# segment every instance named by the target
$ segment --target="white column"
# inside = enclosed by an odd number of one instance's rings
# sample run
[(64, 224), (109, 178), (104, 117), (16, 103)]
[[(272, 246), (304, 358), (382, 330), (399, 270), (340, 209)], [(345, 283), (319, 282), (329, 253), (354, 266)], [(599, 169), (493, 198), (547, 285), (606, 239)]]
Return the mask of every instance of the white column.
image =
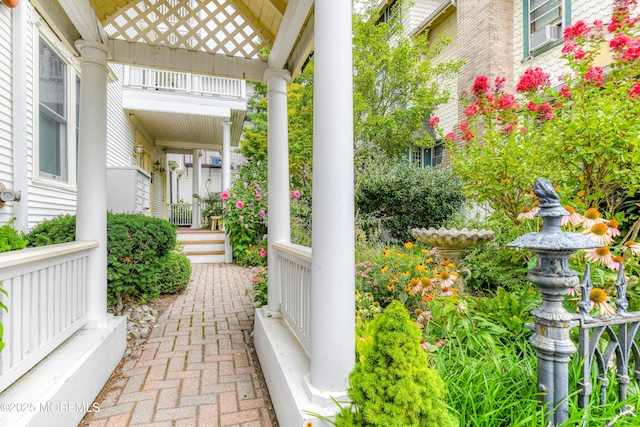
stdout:
[(28, 186), (27, 121), (28, 102), (27, 97), (27, 58), (24, 53), (28, 51), (27, 34), (27, 8), (24, 4), (12, 9), (12, 45), (13, 57), (12, 78), (13, 84), (12, 89), (13, 97), (12, 101), (13, 107), (13, 184), (9, 187), (21, 193), (21, 202), (12, 202), (13, 214), (16, 219), (14, 227), (26, 234), (29, 230), (28, 205)]
[(230, 138), (230, 133), (232, 122), (227, 121), (223, 123), (223, 136), (222, 159), (222, 191), (230, 189), (231, 183), (231, 161)]
[(107, 198), (107, 152), (106, 148), (107, 134), (107, 63), (109, 52), (106, 46), (98, 43), (83, 41), (78, 41), (75, 46), (80, 50), (82, 59), (81, 72), (78, 165), (76, 240), (96, 240), (100, 245), (89, 254), (87, 266), (88, 275), (87, 292), (89, 321), (96, 324), (107, 317)]
[(354, 366), (355, 345), (354, 212), (354, 179), (351, 27), (351, 1), (339, 0), (315, 1), (315, 38), (313, 177), (313, 229), (312, 233), (313, 245), (311, 280), (311, 384), (318, 389), (333, 392), (347, 390), (348, 376)]
[(268, 219), (268, 296), (268, 309), (273, 312), (279, 312), (281, 299), (280, 290), (280, 281), (278, 273), (276, 252), (272, 248), (273, 242), (290, 242), (289, 172), (288, 155), (288, 125), (287, 102), (287, 83), (291, 74), (286, 70), (268, 69), (264, 75), (264, 80), (267, 84), (268, 122), (268, 198), (269, 202)]
[[(201, 152), (198, 148), (193, 151), (193, 170), (192, 195), (195, 194), (201, 195), (200, 187), (201, 173), (201, 164), (200, 160)], [(201, 217), (200, 205), (199, 200), (192, 196), (192, 222), (191, 229), (199, 229), (201, 225), (200, 221)]]

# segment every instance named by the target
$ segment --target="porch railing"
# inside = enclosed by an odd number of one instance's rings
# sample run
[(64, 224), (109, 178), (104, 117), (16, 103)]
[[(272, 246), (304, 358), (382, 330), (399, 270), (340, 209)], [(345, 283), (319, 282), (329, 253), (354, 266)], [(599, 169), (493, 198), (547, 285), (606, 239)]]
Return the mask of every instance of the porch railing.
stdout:
[[(190, 226), (192, 223), (193, 214), (192, 203), (171, 203), (167, 205), (167, 215), (168, 221), (175, 225), (182, 226)], [(200, 224), (204, 224), (204, 218), (202, 214), (206, 205), (206, 202), (198, 202), (200, 206), (201, 219)]]
[(311, 277), (311, 248), (289, 243), (276, 242), (271, 247), (277, 250), (278, 265), (281, 288), (281, 312), (308, 354), (311, 354), (310, 311)]
[(97, 242), (88, 241), (84, 242), (74, 242), (8, 252), (0, 254), (0, 280), (8, 295), (0, 295), (0, 299), (8, 308), (8, 312), (0, 311), (0, 320), (4, 328), (3, 340), (6, 344), (0, 355), (0, 392), (8, 387), (43, 359), (87, 322), (87, 258), (91, 249), (98, 246)]
[(124, 77), (124, 86), (129, 87), (133, 87), (150, 90), (158, 90), (207, 96), (228, 97), (242, 99), (246, 98), (246, 81), (215, 76), (202, 75), (164, 70), (125, 66)]

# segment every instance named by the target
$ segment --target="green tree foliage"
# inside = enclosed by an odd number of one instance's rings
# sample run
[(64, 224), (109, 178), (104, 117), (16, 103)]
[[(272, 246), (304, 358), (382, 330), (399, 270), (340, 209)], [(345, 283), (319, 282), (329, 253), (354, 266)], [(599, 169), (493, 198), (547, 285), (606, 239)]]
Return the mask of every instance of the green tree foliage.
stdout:
[(413, 228), (441, 227), (463, 204), (462, 184), (458, 178), (452, 175), (450, 169), (440, 168), (423, 168), (401, 161), (380, 159), (368, 163), (367, 168), (359, 175), (355, 196), (356, 207), (365, 219), (376, 219), (390, 232), (392, 237), (402, 241), (413, 240), (409, 231)]
[(354, 69), (354, 130), (357, 147), (356, 156), (365, 156), (381, 152), (388, 156), (397, 156), (410, 146), (431, 147), (434, 143), (432, 137), (424, 131), (426, 119), (439, 104), (449, 101), (449, 92), (443, 88), (443, 82), (457, 73), (464, 61), (436, 61), (441, 49), (451, 41), (444, 36), (430, 44), (427, 33), (407, 38), (399, 21), (377, 22), (377, 6), (379, 1), (371, 2), (364, 13), (354, 15), (353, 23), (354, 41), (353, 57)]
[(352, 402), (352, 407), (344, 408), (336, 417), (336, 425), (340, 427), (374, 426), (387, 427), (451, 427), (456, 425), (456, 420), (448, 411), (444, 400), (445, 394), (444, 385), (436, 370), (429, 367), (429, 361), (426, 353), (421, 346), (421, 332), (416, 323), (412, 321), (403, 305), (397, 301), (393, 301), (383, 312), (367, 325), (365, 336), (359, 339), (358, 346), (359, 358), (353, 371), (349, 377), (349, 387), (348, 394)]

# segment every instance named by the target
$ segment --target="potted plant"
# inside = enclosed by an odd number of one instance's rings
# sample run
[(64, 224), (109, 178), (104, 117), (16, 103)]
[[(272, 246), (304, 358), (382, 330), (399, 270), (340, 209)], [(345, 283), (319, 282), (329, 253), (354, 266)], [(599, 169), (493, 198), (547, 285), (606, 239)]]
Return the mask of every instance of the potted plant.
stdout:
[(222, 204), (222, 200), (219, 193), (212, 193), (210, 191), (206, 197), (201, 196), (197, 194), (194, 194), (194, 198), (195, 198), (206, 203), (202, 214), (203, 218), (207, 221), (208, 228), (215, 229), (219, 229), (220, 225), (220, 220), (222, 213), (223, 206)]

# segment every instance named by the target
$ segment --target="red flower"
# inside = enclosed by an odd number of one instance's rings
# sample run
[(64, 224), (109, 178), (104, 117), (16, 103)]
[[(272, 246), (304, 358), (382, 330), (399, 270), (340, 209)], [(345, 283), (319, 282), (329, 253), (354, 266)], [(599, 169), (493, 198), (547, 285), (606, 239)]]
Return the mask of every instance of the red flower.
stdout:
[(576, 50), (577, 46), (575, 42), (571, 40), (567, 39), (566, 38), (561, 52), (563, 56), (567, 56), (568, 54), (573, 52)]
[(558, 94), (564, 98), (570, 98), (571, 96), (571, 92), (570, 88), (566, 85), (563, 85), (560, 90)]
[(449, 132), (443, 137), (447, 140), (451, 142), (455, 142), (456, 138), (455, 134), (453, 132)]
[(507, 124), (502, 127), (502, 131), (507, 134), (513, 132), (515, 128), (513, 124)]
[(488, 77), (483, 75), (481, 75), (475, 78), (472, 90), (474, 94), (478, 96), (483, 95), (487, 92), (489, 87), (488, 82)]
[(625, 48), (628, 44), (630, 39), (627, 35), (623, 33), (619, 33), (611, 40), (609, 44), (610, 48), (614, 50), (619, 51)]
[(498, 102), (498, 108), (503, 109), (515, 109), (519, 107), (515, 101), (515, 97), (511, 94), (506, 94), (501, 97), (500, 98)]
[(640, 83), (636, 83), (632, 88), (629, 93), (629, 96), (634, 99), (638, 98), (640, 95)]
[(431, 127), (435, 127), (440, 121), (439, 117), (435, 116), (429, 120), (429, 124)]
[(583, 20), (578, 20), (574, 25), (566, 27), (563, 34), (565, 39), (573, 40), (576, 37), (585, 37), (590, 33), (590, 29)]
[(526, 107), (528, 111), (532, 111), (533, 112), (538, 111), (538, 105), (533, 101), (529, 101)]
[(585, 74), (585, 81), (590, 82), (594, 82), (592, 83), (596, 86), (601, 86), (602, 84), (602, 76), (603, 70), (600, 66), (596, 66), (589, 68), (589, 69)]
[(501, 91), (504, 87), (504, 83), (505, 85), (506, 78), (501, 76), (499, 76), (495, 78), (494, 84), (496, 92)]
[(462, 138), (463, 140), (468, 141), (474, 138), (475, 138), (475, 136), (473, 132), (469, 130), (468, 130), (463, 134)]
[(473, 104), (470, 104), (465, 108), (463, 112), (465, 116), (470, 117), (475, 116), (478, 112), (478, 108), (476, 104), (472, 103)]
[(469, 124), (468, 122), (461, 122), (459, 125), (460, 132), (461, 131), (466, 131), (468, 130)]
[(538, 114), (539, 112), (541, 118), (545, 120), (552, 120), (554, 117), (551, 106), (547, 103), (542, 103), (538, 108)]
[(541, 68), (537, 67), (535, 68), (528, 68), (520, 79), (516, 87), (516, 91), (520, 93), (540, 90), (550, 85), (549, 74), (544, 72)]

